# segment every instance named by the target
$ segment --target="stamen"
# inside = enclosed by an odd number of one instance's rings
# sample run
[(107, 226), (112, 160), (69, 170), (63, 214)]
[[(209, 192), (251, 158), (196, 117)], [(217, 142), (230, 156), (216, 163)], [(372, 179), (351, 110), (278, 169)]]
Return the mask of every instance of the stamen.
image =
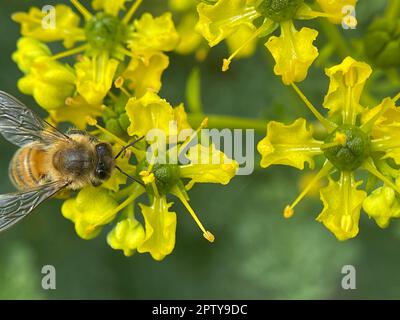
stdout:
[(291, 85), (298, 95), (310, 110), (314, 115), (329, 132), (333, 131), (337, 126), (336, 124), (330, 121), (324, 117), (317, 110), (307, 98), (295, 83), (292, 83)]
[(71, 0), (71, 2), (75, 7), (82, 15), (86, 21), (91, 20), (93, 16), (92, 15), (79, 1), (80, 0)]
[(227, 59), (223, 59), (223, 62), (222, 71), (225, 72), (229, 70), (229, 67), (232, 61), (240, 52), (241, 51), (246, 47), (250, 44), (249, 43), (259, 36), (265, 29), (265, 26), (263, 25), (257, 29), (247, 40), (245, 40), (243, 44), (230, 55)]
[(208, 126), (208, 117), (207, 117), (205, 118), (204, 118), (200, 125), (196, 130), (196, 131), (192, 133), (192, 135), (187, 138), (179, 148), (179, 151), (178, 160), (184, 150), (190, 143), (198, 134), (202, 129)]
[(122, 76), (119, 76), (114, 82), (114, 86), (119, 89), (120, 89), (122, 93), (123, 93), (129, 98), (133, 95), (125, 88), (123, 86), (125, 80), (124, 79)]
[(392, 97), (393, 102), (396, 103), (400, 98), (400, 91), (393, 99)]
[(388, 178), (385, 176), (377, 169), (376, 168), (371, 159), (370, 161), (365, 161), (364, 165), (363, 163), (363, 168), (369, 172), (374, 175), (386, 184), (392, 188), (398, 193), (400, 194), (400, 188)]
[(143, 0), (136, 0), (134, 4), (131, 7), (123, 18), (122, 22), (125, 24), (129, 23), (129, 22), (134, 14), (137, 10), (138, 8), (141, 4)]
[(87, 49), (90, 46), (87, 44), (85, 44), (69, 50), (67, 50), (65, 51), (52, 56), (51, 58), (52, 60), (56, 60), (70, 56), (74, 55), (83, 51)]
[(173, 194), (175, 194), (181, 201), (185, 207), (191, 215), (200, 229), (203, 233), (204, 238), (206, 238), (210, 243), (214, 242), (215, 238), (213, 234), (209, 231), (206, 230), (203, 225), (198, 218), (196, 214), (190, 205), (182, 192), (179, 188), (175, 186), (173, 190)]
[(293, 216), (294, 214), (294, 208), (308, 193), (317, 182), (331, 173), (331, 172), (334, 167), (329, 161), (327, 161), (322, 168), (315, 176), (311, 181), (303, 190), (300, 194), (292, 203), (292, 204), (286, 206), (283, 214), (285, 218), (289, 218)]

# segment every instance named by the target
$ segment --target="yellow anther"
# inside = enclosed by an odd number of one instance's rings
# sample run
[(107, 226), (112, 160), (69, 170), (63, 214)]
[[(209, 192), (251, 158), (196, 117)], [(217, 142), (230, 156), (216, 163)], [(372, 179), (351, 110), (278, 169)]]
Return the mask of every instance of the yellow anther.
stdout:
[(97, 120), (89, 116), (86, 117), (86, 121), (89, 125), (93, 126), (96, 126), (97, 124)]
[(117, 88), (121, 88), (123, 86), (124, 82), (124, 78), (121, 76), (119, 76), (114, 82), (114, 86)]
[(334, 142), (336, 142), (341, 145), (344, 146), (346, 145), (347, 139), (346, 135), (345, 134), (340, 132), (336, 132), (335, 139), (334, 137)]
[(231, 60), (224, 58), (226, 59), (223, 59), (222, 71), (224, 72), (228, 71), (231, 63)]
[(207, 231), (203, 234), (204, 238), (205, 238), (211, 243), (213, 243), (215, 241), (215, 237), (214, 236), (211, 232)]
[(146, 185), (149, 184), (153, 183), (155, 181), (155, 177), (154, 174), (146, 170), (144, 170), (139, 173), (139, 174), (142, 178), (143, 181)]
[(289, 205), (287, 205), (284, 210), (283, 216), (287, 219), (291, 218), (294, 214), (294, 212), (293, 208)]

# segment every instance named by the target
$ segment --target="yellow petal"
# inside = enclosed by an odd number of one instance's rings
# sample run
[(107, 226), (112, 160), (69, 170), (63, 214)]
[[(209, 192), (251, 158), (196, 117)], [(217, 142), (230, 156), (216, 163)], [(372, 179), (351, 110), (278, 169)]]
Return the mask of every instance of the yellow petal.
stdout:
[(92, 0), (92, 5), (93, 9), (98, 10), (96, 11), (102, 10), (107, 13), (114, 16), (118, 16), (118, 14), (121, 10), (125, 10), (125, 2), (129, 1), (127, 0), (111, 0), (113, 1), (105, 0)]
[(143, 226), (136, 219), (132, 218), (128, 218), (118, 222), (117, 224), (110, 232), (107, 236), (107, 241), (110, 246), (114, 249), (123, 251), (124, 255), (128, 257), (133, 255), (136, 250), (138, 246), (142, 244), (145, 238), (145, 232)]
[[(197, 19), (197, 15), (194, 11), (186, 14), (182, 17), (177, 27), (177, 31), (180, 37), (180, 41), (175, 51), (180, 54), (186, 55), (194, 52), (203, 45), (207, 46), (201, 35), (197, 32), (195, 30), (198, 18)], [(192, 0), (189, 1), (193, 3)]]
[(17, 64), (20, 70), (24, 72), (24, 73), (28, 73), (34, 61), (38, 58), (43, 57), (47, 57), (51, 56), (51, 52), (47, 45), (35, 39), (23, 37), (18, 40), (17, 47), (17, 51), (13, 53), (12, 58)]
[(276, 164), (292, 166), (302, 170), (304, 169), (304, 163), (307, 162), (311, 168), (314, 168), (314, 164), (313, 157), (321, 153), (320, 147), (321, 143), (313, 139), (313, 129), (311, 126), (307, 129), (307, 124), (305, 119), (301, 118), (289, 125), (287, 125), (273, 121), (269, 122), (267, 128), (267, 134), (265, 138), (259, 142), (257, 148), (262, 157), (260, 165), (264, 168)]
[(154, 259), (159, 261), (163, 259), (173, 251), (175, 244), (176, 222), (176, 212), (170, 212), (169, 209), (172, 203), (167, 203), (165, 196), (160, 198), (155, 198), (153, 204), (150, 206), (140, 205), (145, 222), (145, 241), (137, 248), (138, 252), (142, 253), (149, 252)]
[(372, 71), (371, 67), (366, 63), (357, 61), (350, 57), (346, 57), (342, 63), (333, 67), (326, 69), (326, 73), (330, 80), (329, 88), (323, 104), (325, 108), (329, 109), (329, 116), (333, 117), (337, 115), (341, 115), (344, 123), (350, 124), (350, 123), (354, 124), (356, 115), (364, 110), (362, 106), (359, 103), (364, 86)]
[(169, 126), (171, 122), (175, 120), (174, 115), (174, 111), (172, 107), (165, 99), (161, 99), (157, 94), (148, 91), (143, 97), (139, 98), (134, 97), (128, 100), (126, 107), (126, 112), (131, 123), (127, 130), (129, 135), (145, 136), (150, 129), (160, 129), (167, 135), (169, 135)]
[(129, 43), (129, 47), (136, 55), (138, 52), (153, 51), (171, 51), (175, 49), (179, 41), (179, 36), (175, 28), (171, 13), (167, 13), (155, 18), (150, 14), (146, 13), (138, 20), (134, 21), (135, 31), (131, 36), (132, 39)]
[(164, 54), (160, 52), (155, 52), (153, 53), (147, 53), (146, 56), (139, 56), (136, 58), (132, 58), (128, 66), (123, 73), (123, 77), (131, 81), (129, 83), (129, 88), (135, 90), (136, 97), (141, 97), (148, 91), (158, 93), (161, 87), (161, 78), (163, 73), (167, 68), (169, 64), (169, 58)]
[(190, 9), (195, 7), (196, 3), (192, 0), (168, 0), (168, 4), (171, 9), (175, 11), (186, 11)]
[(57, 61), (52, 60), (47, 57), (41, 57), (36, 59), (30, 68), (30, 72), (18, 81), (18, 87), (22, 93), (33, 95), (37, 103), (42, 107), (48, 111), (54, 110), (63, 107), (65, 104), (65, 100), (74, 93), (76, 77), (72, 69), (67, 65), (62, 64)]
[(72, 123), (79, 129), (84, 130), (86, 127), (88, 117), (95, 118), (102, 115), (103, 110), (101, 105), (92, 105), (88, 104), (84, 98), (80, 96), (74, 97), (68, 97), (65, 101), (65, 105), (58, 108), (49, 110), (52, 119), (56, 122), (68, 122)]
[(186, 158), (191, 162), (188, 165), (180, 166), (180, 176), (183, 178), (190, 178), (191, 180), (188, 187), (189, 189), (195, 183), (217, 183), (225, 185), (229, 183), (232, 178), (236, 175), (239, 166), (237, 162), (229, 158), (221, 151), (215, 148), (214, 144), (212, 144), (208, 147), (199, 144), (189, 148)]
[[(112, 210), (116, 208), (118, 204), (105, 188), (98, 187), (87, 187), (80, 190), (76, 198), (72, 198), (65, 201), (62, 206), (62, 213), (64, 217), (72, 221), (75, 225), (75, 230), (80, 237), (84, 239), (90, 239), (96, 237), (100, 232), (102, 227), (101, 226), (112, 221), (115, 215), (109, 218), (105, 221), (103, 221), (104, 217)], [(92, 200), (96, 198), (96, 202)]]
[(351, 173), (342, 173), (339, 181), (335, 181), (329, 178), (329, 185), (320, 191), (320, 196), (324, 206), (323, 210), (317, 218), (316, 220), (321, 222), (336, 236), (338, 240), (346, 240), (355, 237), (359, 231), (358, 222), (359, 224), (360, 213), (362, 204), (367, 195), (363, 190), (357, 190), (357, 186), (363, 182), (356, 182)]
[[(53, 27), (50, 27), (47, 20), (46, 15), (42, 10), (36, 7), (31, 7), (28, 13), (20, 12), (13, 14), (12, 19), (21, 24), (21, 34), (24, 36), (47, 42), (64, 40), (64, 46), (68, 48), (73, 46), (76, 41), (84, 40), (84, 34), (83, 30), (79, 28), (80, 20), (79, 16), (68, 6), (61, 4), (55, 6), (55, 23)], [(47, 27), (43, 29), (43, 21)], [(47, 17), (51, 17), (48, 14)]]
[(378, 188), (371, 193), (365, 200), (363, 204), (363, 208), (370, 218), (374, 218), (378, 226), (382, 228), (385, 228), (389, 226), (390, 220), (392, 218), (400, 218), (400, 202), (396, 195), (396, 191), (389, 187), (384, 186)]
[(208, 42), (210, 47), (213, 47), (236, 31), (241, 25), (248, 25), (251, 29), (253, 20), (257, 18), (259, 15), (254, 6), (249, 6), (246, 0), (220, 0), (214, 4), (210, 4), (202, 3), (198, 4), (197, 9), (199, 16), (199, 20), (196, 28)]
[(301, 82), (306, 78), (309, 68), (314, 61), (318, 57), (318, 52), (317, 48), (313, 46), (313, 42), (319, 33), (315, 30), (307, 28), (303, 28), (299, 31), (296, 30), (292, 22), (292, 21), (281, 22), (281, 37), (271, 36), (265, 45), (271, 53), (276, 63), (274, 69), (275, 74), (282, 76), (282, 80), (284, 84), (289, 85), (294, 82)]
[(80, 61), (75, 64), (75, 68), (77, 76), (77, 92), (91, 105), (96, 105), (101, 104), (111, 87), (113, 83), (114, 76), (119, 63), (116, 59), (110, 59), (105, 55), (99, 55), (101, 56), (90, 58), (84, 56), (81, 61)]
[(357, 0), (316, 0), (322, 10), (330, 15), (329, 20), (333, 23), (340, 24), (347, 13), (347, 10), (343, 10), (348, 6), (352, 6), (354, 9), (356, 4)]
[[(228, 36), (226, 40), (229, 50), (231, 54), (241, 47), (246, 40), (250, 38), (256, 29), (252, 24), (246, 24), (239, 26), (237, 31)], [(251, 56), (255, 51), (257, 46), (258, 38), (254, 38), (256, 39), (251, 40), (249, 44), (245, 47), (240, 50), (235, 56), (237, 58), (245, 58)]]

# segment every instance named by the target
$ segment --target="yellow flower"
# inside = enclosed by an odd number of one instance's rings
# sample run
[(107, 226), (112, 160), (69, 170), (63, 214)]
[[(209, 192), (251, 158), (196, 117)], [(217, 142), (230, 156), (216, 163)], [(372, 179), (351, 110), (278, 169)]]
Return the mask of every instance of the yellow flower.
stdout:
[(240, 27), (247, 24), (251, 29), (253, 20), (254, 20), (261, 15), (256, 11), (254, 7), (249, 7), (246, 0), (219, 0), (213, 5), (202, 3), (198, 4), (197, 9), (199, 15), (199, 19), (197, 29), (208, 42), (211, 48), (235, 32)]
[[(238, 163), (227, 156), (222, 152), (216, 149), (214, 145), (203, 145), (198, 143), (191, 147), (190, 143), (197, 137), (198, 131), (207, 124), (206, 119), (196, 131), (190, 128), (183, 105), (173, 108), (169, 103), (153, 93), (147, 92), (141, 99), (131, 98), (126, 105), (126, 111), (131, 123), (128, 129), (128, 134), (136, 136), (145, 136), (152, 130), (156, 129), (164, 133), (166, 137), (177, 137), (170, 146), (169, 140), (165, 141), (166, 145), (160, 145), (166, 150), (161, 150), (158, 144), (152, 145), (149, 149), (152, 154), (141, 160), (137, 166), (140, 170), (139, 175), (146, 186), (146, 190), (149, 196), (151, 207), (141, 205), (145, 221), (146, 241), (138, 247), (138, 252), (150, 252), (154, 259), (161, 260), (173, 250), (175, 239), (176, 215), (168, 211), (169, 205), (165, 196), (170, 193), (179, 199), (196, 222), (206, 239), (213, 243), (214, 237), (203, 225), (190, 205), (187, 191), (196, 183), (217, 183), (225, 185), (235, 176), (238, 168)], [(188, 130), (185, 138), (178, 139), (183, 130)]]
[(41, 41), (50, 42), (63, 40), (64, 46), (68, 48), (73, 46), (76, 41), (80, 41), (84, 39), (83, 31), (79, 28), (80, 18), (71, 8), (63, 4), (55, 5), (55, 11), (54, 16), (56, 20), (53, 26), (48, 23), (46, 17), (47, 13), (42, 12), (39, 8), (33, 7), (30, 9), (28, 13), (20, 12), (13, 14), (12, 19), (21, 24), (21, 34), (25, 37), (32, 38)]
[[(318, 49), (312, 45), (318, 34), (316, 30), (308, 28), (302, 28), (298, 32), (294, 25), (293, 21), (325, 17), (335, 22), (343, 17), (342, 12), (337, 13), (337, 9), (340, 5), (355, 3), (355, 1), (319, 1), (321, 7), (328, 12), (316, 12), (302, 0), (261, 0), (257, 1), (243, 0), (218, 0), (209, 3), (201, 2), (197, 7), (199, 18), (197, 29), (208, 42), (211, 48), (226, 39), (228, 43), (232, 41), (231, 37), (237, 33), (238, 35), (247, 33), (247, 39), (242, 38), (235, 46), (235, 50), (231, 47), (231, 55), (223, 61), (222, 71), (227, 71), (234, 58), (252, 54), (255, 42), (259, 38), (270, 37), (264, 45), (271, 53), (276, 63), (274, 69), (275, 74), (281, 76), (284, 84), (289, 85), (295, 82), (301, 82), (306, 78), (308, 70), (318, 55)], [(280, 25), (281, 33), (280, 37), (270, 36), (278, 27)], [(254, 21), (262, 16), (264, 22), (260, 25)]]
[(130, 81), (128, 85), (129, 88), (135, 90), (135, 96), (139, 98), (143, 96), (147, 91), (158, 93), (161, 87), (161, 78), (163, 73), (167, 68), (169, 64), (169, 58), (161, 52), (154, 52), (150, 53), (146, 53), (146, 55), (135, 58), (132, 58), (128, 66), (123, 73), (123, 77)]
[[(386, 227), (390, 218), (400, 217), (399, 205), (396, 193), (400, 193), (400, 188), (395, 180), (399, 177), (396, 164), (392, 161), (400, 162), (400, 132), (398, 128), (400, 124), (400, 114), (395, 104), (400, 97), (399, 93), (394, 99), (386, 98), (376, 107), (368, 109), (360, 105), (360, 98), (365, 84), (371, 73), (371, 69), (367, 64), (347, 57), (342, 63), (325, 71), (330, 80), (329, 88), (324, 100), (324, 107), (329, 110), (327, 119), (315, 108), (296, 85), (292, 83), (292, 86), (310, 110), (326, 129), (327, 135), (324, 140), (314, 139), (312, 128), (308, 129), (305, 119), (299, 119), (290, 125), (273, 122), (268, 123), (267, 136), (258, 144), (258, 151), (262, 154), (261, 167), (267, 167), (273, 164), (283, 164), (303, 169), (306, 161), (313, 169), (315, 156), (323, 156), (325, 160), (324, 164), (293, 202), (284, 209), (284, 216), (289, 219), (294, 213), (294, 208), (324, 177), (329, 177), (329, 185), (319, 190), (324, 207), (318, 218), (340, 241), (355, 237), (359, 233), (358, 225), (362, 206), (370, 217), (374, 218), (379, 226)], [(370, 175), (384, 182), (385, 186), (380, 187), (369, 195), (361, 187), (363, 181), (356, 181), (353, 174), (359, 169), (364, 169)], [(340, 179), (336, 180), (330, 175), (339, 171)], [(374, 184), (369, 183), (368, 188), (373, 188)]]
[[(75, 230), (80, 237), (84, 239), (91, 239), (97, 236), (100, 232), (103, 226), (113, 220), (116, 213), (111, 215), (109, 213), (113, 211), (118, 205), (118, 204), (105, 188), (97, 187), (86, 187), (79, 192), (76, 198), (69, 199), (64, 202), (62, 208), (62, 213), (64, 217), (72, 221), (75, 225)], [(96, 202), (92, 200), (96, 198)]]
[[(172, 128), (174, 127), (170, 128), (171, 123), (176, 122), (178, 128), (182, 129), (186, 127), (189, 128), (185, 118), (179, 117), (179, 109), (182, 113), (182, 108), (175, 110), (165, 99), (161, 99), (157, 94), (148, 91), (144, 96), (138, 99), (134, 97), (129, 100), (126, 106), (126, 111), (131, 124), (128, 128), (128, 134), (132, 136), (136, 135), (139, 136), (145, 136), (147, 132), (154, 129), (158, 129), (164, 132), (167, 137), (171, 135), (175, 135), (179, 134)], [(170, 129), (174, 130), (170, 132)]]
[(41, 57), (47, 57), (51, 56), (51, 52), (49, 48), (43, 43), (35, 39), (23, 37), (18, 40), (17, 47), (17, 51), (12, 55), (12, 59), (16, 62), (20, 70), (26, 74), (30, 71), (31, 67), (35, 60)]
[(77, 62), (75, 66), (77, 77), (77, 92), (91, 105), (97, 105), (101, 104), (111, 87), (113, 83), (114, 76), (119, 63), (116, 59), (108, 59), (107, 55), (102, 55), (91, 59), (84, 56), (81, 61)]
[(131, 35), (131, 39), (128, 43), (129, 47), (135, 54), (148, 51), (173, 51), (178, 44), (179, 40), (179, 36), (176, 30), (173, 22), (171, 13), (167, 13), (155, 18), (150, 13), (146, 13), (139, 19), (134, 22), (135, 32)]
[(138, 252), (142, 253), (149, 252), (154, 259), (159, 261), (163, 259), (173, 251), (175, 245), (176, 219), (176, 213), (169, 211), (169, 209), (173, 203), (168, 203), (165, 197), (155, 198), (155, 199), (151, 206), (140, 205), (145, 222), (145, 240), (137, 247)]
[[(19, 12), (14, 15), (12, 19), (21, 24), (21, 33), (27, 38), (20, 41), (17, 52), (12, 56), (23, 72), (27, 73), (27, 78), (22, 79), (20, 85), (25, 94), (33, 94), (37, 102), (51, 113), (52, 121), (68, 120), (79, 115), (79, 118), (72, 119), (74, 123), (79, 123), (79, 127), (84, 127), (86, 116), (97, 116), (106, 96), (110, 92), (113, 82), (121, 75), (126, 78), (129, 89), (135, 90), (136, 96), (140, 97), (148, 91), (158, 92), (161, 86), (161, 77), (169, 62), (163, 51), (173, 51), (180, 41), (169, 12), (156, 18), (146, 12), (140, 19), (131, 19), (142, 1), (135, 1), (120, 19), (120, 11), (125, 9), (126, 1), (121, 0), (113, 1), (96, 0), (92, 1), (93, 8), (100, 11), (93, 14), (77, 0), (70, 1), (83, 17), (82, 21), (72, 9), (65, 5), (56, 5), (54, 15), (56, 19), (54, 28), (51, 24), (52, 12), (47, 14), (34, 7), (27, 13)], [(31, 73), (31, 66), (35, 60), (46, 56), (52, 60), (53, 65), (59, 72), (61, 64), (56, 61), (74, 55), (78, 61), (71, 69), (74, 75), (73, 92), (69, 84), (70, 74), (63, 83), (57, 79), (51, 85), (48, 92), (38, 92), (44, 87), (36, 83), (38, 76)], [(45, 45), (41, 44), (38, 40), (45, 42), (63, 41), (64, 45), (68, 50), (52, 55)], [(61, 101), (69, 98), (71, 109), (60, 109)], [(49, 20), (49, 27), (43, 27), (42, 22)], [(130, 95), (126, 88), (121, 85), (120, 89)], [(75, 42), (79, 42), (79, 46), (73, 47)], [(83, 107), (78, 111), (78, 105)], [(30, 87), (38, 88), (36, 91)], [(64, 107), (70, 106), (62, 103)]]
[(279, 37), (271, 36), (265, 45), (271, 53), (274, 58), (276, 63), (274, 69), (275, 74), (281, 76), (284, 84), (289, 85), (294, 82), (301, 82), (306, 78), (308, 70), (311, 65), (318, 56), (318, 49), (312, 45), (318, 34), (318, 31), (308, 28), (303, 28), (299, 31), (296, 30), (292, 22), (291, 21), (281, 23), (281, 36)]
[(103, 114), (103, 109), (101, 105), (92, 105), (88, 104), (84, 98), (80, 96), (74, 97), (67, 97), (65, 101), (65, 105), (55, 109), (48, 110), (52, 121), (55, 121), (56, 123), (63, 122), (70, 122), (74, 124), (77, 128), (83, 130), (86, 128), (88, 117), (92, 117), (95, 118)]
[(33, 95), (39, 105), (48, 111), (54, 110), (63, 107), (67, 98), (74, 94), (76, 77), (73, 71), (69, 66), (62, 64), (47, 57), (38, 57), (30, 67), (29, 73), (18, 81), (18, 87), (21, 92), (25, 94)]
[(400, 218), (400, 202), (395, 189), (385, 186), (375, 189), (367, 198), (363, 204), (363, 208), (365, 212), (370, 216), (368, 217), (374, 218), (379, 227), (384, 228), (388, 227), (390, 222), (391, 218)]
[(145, 238), (145, 232), (143, 226), (135, 218), (131, 218), (120, 220), (107, 236), (107, 241), (110, 246), (115, 250), (122, 250), (126, 257), (132, 256), (138, 247), (138, 246), (142, 244)]

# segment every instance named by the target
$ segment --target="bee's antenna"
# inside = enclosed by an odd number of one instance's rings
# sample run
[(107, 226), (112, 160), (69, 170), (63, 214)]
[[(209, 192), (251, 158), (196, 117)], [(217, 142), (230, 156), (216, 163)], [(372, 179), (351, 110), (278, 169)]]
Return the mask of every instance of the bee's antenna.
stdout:
[(134, 181), (140, 184), (142, 187), (146, 188), (145, 184), (143, 182), (136, 178), (130, 175), (123, 171), (120, 167), (116, 166), (115, 167), (116, 169), (123, 174)]
[(129, 144), (125, 146), (122, 147), (120, 151), (119, 151), (115, 157), (116, 160), (124, 151), (130, 147), (135, 145), (135, 144), (140, 141), (145, 137), (143, 136), (135, 140)]

